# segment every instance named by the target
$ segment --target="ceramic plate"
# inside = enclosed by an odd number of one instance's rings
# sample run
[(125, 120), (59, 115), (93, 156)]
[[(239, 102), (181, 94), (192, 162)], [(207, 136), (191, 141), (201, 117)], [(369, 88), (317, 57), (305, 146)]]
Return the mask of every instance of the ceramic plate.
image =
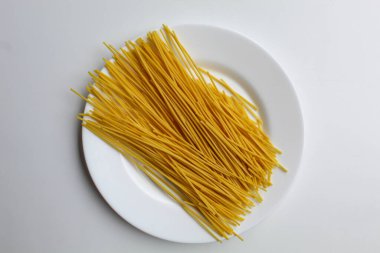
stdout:
[[(258, 105), (266, 129), (275, 145), (284, 152), (278, 159), (290, 170), (287, 174), (276, 168), (273, 175), (273, 184), (263, 196), (264, 200), (261, 204), (254, 208), (241, 225), (235, 229), (240, 234), (258, 224), (264, 217), (268, 216), (283, 198), (293, 182), (298, 169), (298, 165), (301, 157), (303, 141), (303, 126), (300, 108), (293, 86), (281, 68), (271, 56), (253, 41), (237, 33), (220, 28), (201, 25), (183, 25), (174, 28), (182, 43), (199, 65), (209, 70), (218, 77), (222, 77), (236, 90), (245, 97), (255, 101)], [(129, 223), (147, 233), (160, 238), (172, 241), (188, 243), (201, 243), (215, 241), (212, 237), (204, 230), (178, 205), (153, 184), (147, 177), (130, 163), (121, 155), (97, 137), (87, 130), (83, 129), (83, 145), (86, 162), (92, 178), (100, 192), (111, 207)], [(85, 111), (89, 110), (91, 106), (87, 105)]]

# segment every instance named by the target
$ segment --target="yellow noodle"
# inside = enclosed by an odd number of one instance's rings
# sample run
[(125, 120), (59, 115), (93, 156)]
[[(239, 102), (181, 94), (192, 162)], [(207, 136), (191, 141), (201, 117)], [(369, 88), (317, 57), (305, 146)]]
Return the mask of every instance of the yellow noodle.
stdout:
[(160, 31), (149, 32), (145, 39), (140, 38), (133, 42), (125, 42), (126, 47), (119, 50), (108, 44), (104, 43), (113, 55), (113, 60), (104, 60), (108, 74), (98, 71), (90, 74), (94, 82), (86, 87), (90, 95), (86, 98), (74, 91), (79, 96), (94, 108), (88, 112), (79, 114), (78, 119), (82, 121), (82, 125), (91, 131), (130, 160), (189, 214), (217, 241), (234, 236), (242, 239), (234, 230), (257, 203), (263, 201), (259, 191), (266, 190), (271, 184), (272, 170), (277, 167), (286, 171), (276, 158), (282, 152), (274, 146), (264, 130), (257, 106), (236, 92), (225, 82), (198, 66), (185, 49), (174, 32), (164, 25)]

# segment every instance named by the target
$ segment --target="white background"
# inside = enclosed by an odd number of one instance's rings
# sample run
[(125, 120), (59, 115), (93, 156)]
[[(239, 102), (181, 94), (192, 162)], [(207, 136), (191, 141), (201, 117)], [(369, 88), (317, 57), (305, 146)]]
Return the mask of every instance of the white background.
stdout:
[[(155, 1), (22, 1), (0, 0), (0, 252), (217, 252), (380, 252), (380, 38), (380, 1), (317, 0), (253, 1), (171, 1), (167, 0)], [(102, 67), (101, 57), (110, 57), (101, 42), (105, 41), (118, 46), (125, 40), (159, 27), (163, 23), (170, 25), (189, 23), (210, 24), (234, 30), (246, 35), (261, 45), (279, 62), (294, 84), (302, 107), (305, 127), (305, 144), (300, 173), (288, 197), (274, 214), (244, 235), (244, 243), (234, 239), (222, 244), (187, 245), (167, 242), (142, 233), (117, 216), (99, 195), (80, 159), (79, 124), (74, 115), (83, 110), (84, 104), (68, 90), (73, 87), (83, 92), (85, 84), (90, 80), (87, 71)]]

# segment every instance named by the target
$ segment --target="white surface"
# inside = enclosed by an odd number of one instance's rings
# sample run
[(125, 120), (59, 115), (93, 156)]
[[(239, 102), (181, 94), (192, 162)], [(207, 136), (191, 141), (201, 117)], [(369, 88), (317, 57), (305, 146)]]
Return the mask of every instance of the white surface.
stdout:
[[(148, 1), (59, 1), (20, 1), (2, 0), (0, 4), (0, 244), (0, 252), (217, 252), (290, 252), (378, 252), (380, 248), (380, 183), (379, 153), (380, 149), (380, 46), (380, 1), (319, 0), (257, 1)], [(301, 103), (305, 126), (305, 147), (299, 175), (293, 188), (280, 208), (259, 225), (244, 234), (245, 241), (231, 240), (222, 244), (187, 245), (167, 242), (147, 235), (132, 227), (117, 216), (98, 194), (80, 160), (78, 149), (79, 124), (74, 115), (83, 110), (84, 104), (67, 89), (83, 87), (89, 80), (86, 72), (102, 66), (99, 56), (110, 57), (100, 42), (105, 41), (117, 45), (124, 39), (135, 36), (164, 23), (171, 25), (186, 23), (204, 23), (228, 28), (245, 34), (263, 46), (280, 63), (294, 84)]]
[[(268, 216), (285, 196), (293, 182), (297, 172), (302, 151), (303, 139), (303, 123), (298, 101), (293, 87), (289, 80), (277, 63), (258, 45), (245, 37), (234, 32), (216, 27), (201, 25), (185, 25), (174, 27), (175, 31), (183, 44), (196, 62), (210, 71), (219, 78), (223, 78), (233, 89), (246, 98), (255, 102), (259, 106), (264, 125), (275, 145), (285, 151), (279, 158), (281, 162), (290, 171), (286, 174), (279, 169), (274, 170), (272, 178), (273, 185), (266, 192), (262, 192), (263, 202), (252, 209), (252, 213), (246, 216), (244, 222), (234, 230), (240, 235), (257, 224), (264, 218)], [(215, 242), (214, 238), (210, 235), (177, 204), (144, 175), (141, 171), (110, 146), (88, 130), (83, 127), (83, 146), (85, 159), (91, 176), (100, 193), (115, 211), (128, 222), (141, 230), (157, 237), (176, 242), (191, 243)], [(89, 112), (93, 107), (86, 103), (85, 112)], [(107, 70), (102, 70), (108, 74)]]

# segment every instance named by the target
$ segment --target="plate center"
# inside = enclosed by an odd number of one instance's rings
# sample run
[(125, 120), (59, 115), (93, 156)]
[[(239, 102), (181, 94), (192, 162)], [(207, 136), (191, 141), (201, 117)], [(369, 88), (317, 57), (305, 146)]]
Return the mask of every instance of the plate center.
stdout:
[[(196, 62), (203, 68), (209, 71), (215, 76), (222, 79), (228, 83), (231, 88), (232, 88), (241, 95), (251, 101), (254, 101), (256, 105), (260, 108), (260, 115), (263, 119), (267, 129), (266, 131), (269, 132), (269, 127), (266, 123), (265, 111), (259, 99), (253, 89), (251, 84), (247, 81), (240, 75), (234, 71), (222, 65), (208, 61), (203, 61), (201, 60)], [(139, 169), (130, 162), (122, 155), (120, 153), (120, 158), (124, 167), (128, 175), (132, 180), (140, 189), (142, 191), (150, 197), (165, 204), (180, 207), (170, 197), (153, 182)], [(219, 85), (220, 90), (224, 89)]]

